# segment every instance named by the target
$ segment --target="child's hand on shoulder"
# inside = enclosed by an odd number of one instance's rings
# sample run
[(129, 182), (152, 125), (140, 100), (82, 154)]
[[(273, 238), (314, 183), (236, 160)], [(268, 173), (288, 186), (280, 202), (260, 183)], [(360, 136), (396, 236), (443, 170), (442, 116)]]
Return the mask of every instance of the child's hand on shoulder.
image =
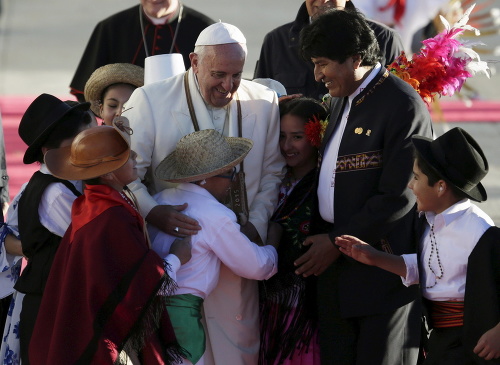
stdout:
[(500, 357), (500, 323), (482, 335), (473, 351), (480, 357), (486, 360), (496, 359)]
[(187, 236), (181, 239), (177, 238), (172, 244), (170, 248), (170, 253), (176, 255), (179, 259), (182, 265), (188, 262), (191, 258), (192, 243), (191, 242), (191, 236)]
[(347, 235), (343, 235), (335, 238), (335, 243), (339, 248), (342, 253), (362, 263), (369, 265), (374, 265), (373, 261), (378, 252), (377, 250), (367, 243), (353, 236)]

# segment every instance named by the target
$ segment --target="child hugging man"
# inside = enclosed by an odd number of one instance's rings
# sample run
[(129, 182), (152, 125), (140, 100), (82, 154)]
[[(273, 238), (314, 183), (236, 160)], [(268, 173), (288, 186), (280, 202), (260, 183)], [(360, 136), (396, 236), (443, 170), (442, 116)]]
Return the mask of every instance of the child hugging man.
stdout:
[(401, 276), (405, 285), (420, 284), (425, 306), (428, 313), (426, 320), (431, 330), (426, 348), (425, 365), (500, 364), (500, 229), (496, 227), (490, 217), (470, 201), (485, 201), (487, 197), (486, 191), (480, 182), (488, 171), (488, 163), (480, 145), (462, 128), (454, 128), (434, 140), (415, 135), (412, 139), (416, 151), (413, 170), (413, 177), (409, 185), (416, 197), (418, 210), (420, 214), (423, 231), (416, 254), (398, 256), (378, 250), (355, 237), (344, 235), (335, 239), (342, 253), (360, 262), (378, 267)]
[(71, 223), (64, 236), (57, 251), (47, 282), (29, 348), (29, 359), (31, 364), (70, 364), (175, 363), (184, 352), (178, 346), (165, 309), (165, 297), (175, 289), (175, 283), (169, 275), (169, 262), (174, 256), (181, 265), (191, 258), (191, 247), (187, 244), (173, 243), (164, 260), (151, 249), (143, 218), (140, 214), (133, 195), (125, 186), (137, 178), (135, 152), (130, 149), (129, 136), (132, 132), (125, 118), (118, 117), (113, 120), (114, 126), (100, 126), (84, 130), (77, 135), (70, 145), (46, 151), (44, 158), (47, 168), (53, 175), (63, 179), (85, 181), (84, 194), (74, 201), (71, 212)]

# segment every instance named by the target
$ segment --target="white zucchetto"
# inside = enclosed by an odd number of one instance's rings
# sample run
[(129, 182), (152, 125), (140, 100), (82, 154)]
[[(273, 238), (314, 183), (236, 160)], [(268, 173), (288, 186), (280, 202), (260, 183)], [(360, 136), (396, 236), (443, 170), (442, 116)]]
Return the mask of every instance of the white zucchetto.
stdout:
[(246, 44), (246, 39), (242, 32), (238, 28), (233, 25), (219, 21), (218, 23), (214, 23), (206, 28), (200, 33), (196, 42), (194, 46), (211, 46), (216, 45), (233, 43)]

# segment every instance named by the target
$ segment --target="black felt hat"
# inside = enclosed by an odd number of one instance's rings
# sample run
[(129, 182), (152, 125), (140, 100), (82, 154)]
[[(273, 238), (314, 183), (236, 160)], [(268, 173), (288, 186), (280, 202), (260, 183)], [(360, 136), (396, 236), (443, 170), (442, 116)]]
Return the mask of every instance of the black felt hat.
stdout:
[(18, 132), (20, 137), (28, 146), (23, 158), (24, 164), (30, 164), (36, 161), (40, 148), (42, 147), (51, 131), (55, 128), (62, 119), (70, 113), (73, 113), (75, 117), (75, 122), (80, 121), (85, 113), (89, 110), (90, 103), (82, 103), (72, 106), (49, 94), (40, 94), (30, 105), (24, 114), (19, 125)]
[(488, 172), (488, 162), (482, 150), (476, 141), (464, 130), (458, 127), (455, 127), (434, 140), (420, 136), (413, 136), (412, 141), (419, 154), (438, 175), (464, 193), (471, 199), (479, 202), (487, 200), (487, 194), (483, 186), (480, 182)]

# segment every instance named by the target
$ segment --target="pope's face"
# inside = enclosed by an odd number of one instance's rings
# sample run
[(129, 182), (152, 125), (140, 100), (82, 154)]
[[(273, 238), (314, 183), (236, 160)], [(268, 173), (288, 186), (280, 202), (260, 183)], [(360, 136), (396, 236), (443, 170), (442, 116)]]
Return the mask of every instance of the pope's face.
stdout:
[(244, 50), (240, 44), (235, 43), (212, 46), (205, 46), (201, 54), (191, 53), (190, 58), (193, 70), (197, 78), (201, 93), (205, 102), (216, 108), (220, 108), (226, 106), (232, 99), (240, 84), (246, 55)]
[(140, 1), (145, 13), (151, 17), (156, 18), (160, 18), (168, 15), (174, 12), (177, 8), (179, 4), (179, 0), (142, 0)]

